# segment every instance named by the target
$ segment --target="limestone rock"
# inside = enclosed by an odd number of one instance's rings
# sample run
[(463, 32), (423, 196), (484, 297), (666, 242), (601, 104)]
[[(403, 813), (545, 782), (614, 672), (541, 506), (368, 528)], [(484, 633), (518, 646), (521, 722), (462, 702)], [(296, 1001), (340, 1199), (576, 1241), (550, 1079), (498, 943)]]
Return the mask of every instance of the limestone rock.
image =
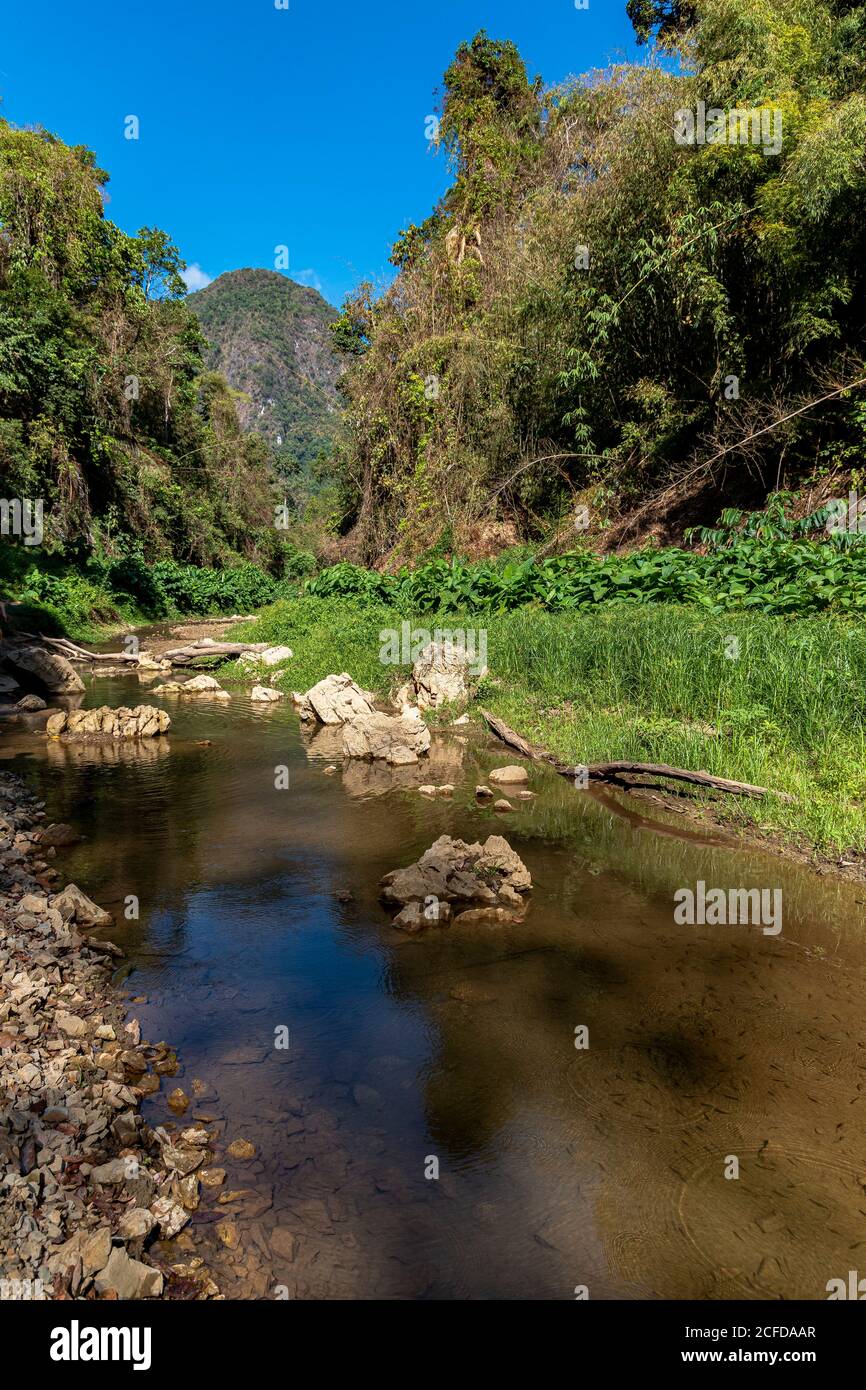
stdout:
[(228, 1147), (228, 1152), (231, 1157), (237, 1160), (248, 1160), (253, 1158), (256, 1152), (255, 1145), (245, 1139), (241, 1138), (233, 1141)]
[(255, 685), (252, 689), (250, 696), (251, 701), (261, 703), (276, 703), (283, 699), (282, 693), (278, 690), (260, 685)]
[(430, 732), (415, 710), (398, 717), (372, 711), (356, 716), (344, 723), (342, 749), (345, 757), (372, 760), (382, 760), (394, 766), (416, 763), (419, 755), (425, 754), (430, 746)]
[(16, 705), (16, 709), (25, 712), (37, 712), (47, 708), (46, 702), (38, 696), (34, 694), (30, 694), (21, 698)]
[(357, 685), (348, 673), (330, 675), (319, 682), (299, 698), (299, 714), (302, 720), (314, 720), (327, 725), (339, 725), (358, 715), (368, 715), (374, 712), (371, 700)]
[(118, 1299), (128, 1300), (158, 1297), (163, 1292), (163, 1276), (160, 1271), (130, 1258), (126, 1251), (118, 1247), (113, 1249), (106, 1265), (96, 1276), (95, 1287), (99, 1293), (114, 1293)]
[(173, 1239), (190, 1220), (190, 1213), (180, 1204), (167, 1195), (159, 1198), (151, 1205), (150, 1212), (160, 1227), (160, 1234), (163, 1239)]
[(517, 765), (510, 765), (494, 769), (489, 773), (489, 781), (499, 785), (516, 785), (528, 782), (528, 773), (524, 767)]
[(464, 702), (469, 696), (470, 667), (473, 663), (464, 646), (446, 639), (430, 641), (414, 663), (411, 680), (396, 697), (398, 704), (414, 699), (420, 709), (435, 708), (446, 702)]
[(40, 837), (40, 844), (44, 847), (65, 847), (79, 842), (82, 837), (70, 825), (61, 822), (51, 824), (42, 831)]
[(71, 921), (82, 926), (104, 927), (113, 923), (113, 915), (90, 900), (75, 884), (69, 884), (52, 899), (52, 907), (61, 914), (64, 921)]
[(170, 718), (166, 712), (153, 706), (141, 705), (133, 708), (121, 707), (114, 709), (103, 707), (92, 709), (56, 712), (50, 716), (46, 724), (46, 732), (49, 737), (76, 737), (150, 738), (166, 733), (170, 726)]
[(222, 688), (214, 677), (202, 674), (184, 682), (172, 681), (164, 683), (154, 687), (154, 693), (167, 693), (184, 695), (203, 696), (220, 699), (231, 699), (230, 693)]
[(293, 651), (287, 646), (274, 646), (257, 653), (251, 652), (243, 653), (239, 659), (241, 665), (248, 668), (262, 665), (269, 668), (283, 664), (293, 658)]
[(0, 656), (14, 668), (31, 674), (51, 694), (70, 694), (83, 692), (85, 688), (83, 681), (67, 658), (54, 651), (38, 645), (18, 645), (4, 644)]
[(434, 908), (458, 904), (502, 909), (507, 917), (498, 920), (514, 920), (524, 912), (525, 905), (521, 896), (531, 888), (531, 877), (527, 868), (502, 836), (492, 835), (483, 843), (468, 844), (443, 834), (414, 864), (387, 874), (382, 880), (381, 896), (386, 903), (399, 905), (404, 908), (413, 903), (418, 910), (399, 914), (395, 924), (405, 930), (414, 931), (435, 923)]
[(157, 1220), (150, 1210), (142, 1207), (138, 1207), (125, 1212), (120, 1219), (118, 1227), (119, 1234), (126, 1240), (145, 1239), (157, 1224)]
[(171, 660), (159, 658), (147, 652), (140, 651), (137, 660), (137, 669), (144, 671), (160, 672), (171, 670)]
[(392, 921), (394, 927), (412, 934), (419, 932), (430, 926), (444, 927), (450, 925), (452, 918), (452, 910), (450, 904), (439, 900), (432, 895), (423, 903), (413, 901), (406, 904)]

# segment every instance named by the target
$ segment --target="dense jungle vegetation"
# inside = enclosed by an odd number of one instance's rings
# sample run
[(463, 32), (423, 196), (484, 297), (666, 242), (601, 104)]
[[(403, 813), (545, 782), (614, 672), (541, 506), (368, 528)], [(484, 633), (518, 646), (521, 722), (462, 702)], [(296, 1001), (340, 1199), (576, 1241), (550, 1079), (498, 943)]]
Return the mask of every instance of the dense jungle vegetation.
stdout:
[[(365, 285), (348, 302), (334, 336), (350, 365), (344, 384), (353, 431), (341, 462), (354, 515), (356, 559), (402, 563), (442, 536), (459, 552), (479, 553), (487, 535), (541, 541), (573, 536), (574, 504), (587, 505), (590, 535), (601, 530), (607, 545), (641, 533), (639, 526), (615, 524), (654, 494), (670, 509), (687, 502), (691, 519), (712, 520), (726, 501), (758, 505), (768, 491), (862, 467), (866, 434), (863, 235), (866, 186), (866, 6), (846, 0), (632, 0), (628, 7), (639, 37), (660, 42), (646, 64), (618, 66), (548, 87), (529, 76), (515, 46), (480, 34), (461, 47), (445, 75), (437, 142), (453, 167), (453, 184), (428, 219), (402, 231), (392, 251), (398, 277), (384, 295)], [(751, 143), (676, 143), (676, 112), (709, 108), (752, 110), (782, 124), (779, 153)]]

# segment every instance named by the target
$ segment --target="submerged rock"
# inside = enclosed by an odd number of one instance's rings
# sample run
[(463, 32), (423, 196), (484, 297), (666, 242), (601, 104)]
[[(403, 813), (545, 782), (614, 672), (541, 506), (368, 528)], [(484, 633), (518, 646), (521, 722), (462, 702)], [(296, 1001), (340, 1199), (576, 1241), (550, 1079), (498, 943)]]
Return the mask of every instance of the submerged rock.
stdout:
[[(388, 873), (381, 882), (381, 897), (387, 904), (398, 904), (404, 908), (394, 924), (412, 932), (439, 921), (441, 925), (453, 909), (443, 918), (436, 918), (436, 909), (460, 904), (501, 910), (503, 915), (494, 917), (498, 921), (515, 921), (524, 914), (525, 904), (522, 897), (531, 887), (531, 876), (525, 865), (503, 837), (493, 834), (483, 843), (470, 844), (443, 834), (414, 865)], [(462, 912), (453, 919), (458, 923), (463, 917)]]
[(347, 672), (336, 675), (329, 675), (301, 696), (296, 697), (300, 718), (304, 720), (314, 720), (327, 725), (339, 725), (358, 715), (368, 715), (374, 712), (371, 698), (357, 685)]
[(50, 716), (46, 725), (46, 733), (50, 738), (71, 737), (83, 738), (94, 737), (109, 737), (123, 739), (156, 737), (167, 732), (170, 726), (170, 717), (166, 712), (153, 706), (141, 705), (134, 708), (121, 707), (114, 709), (103, 707), (88, 710), (58, 711)]
[(489, 781), (499, 785), (518, 785), (528, 782), (528, 773), (524, 767), (517, 765), (510, 765), (494, 769), (489, 773)]

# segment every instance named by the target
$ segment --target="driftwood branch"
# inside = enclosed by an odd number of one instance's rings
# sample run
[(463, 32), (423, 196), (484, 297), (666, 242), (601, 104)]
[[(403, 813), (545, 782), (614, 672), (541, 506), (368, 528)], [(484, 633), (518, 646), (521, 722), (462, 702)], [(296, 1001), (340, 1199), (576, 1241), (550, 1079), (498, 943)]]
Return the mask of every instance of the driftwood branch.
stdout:
[(547, 762), (558, 774), (573, 780), (584, 774), (590, 780), (615, 783), (624, 776), (645, 775), (666, 778), (737, 795), (760, 797), (773, 794), (782, 800), (791, 801), (789, 794), (778, 792), (772, 793), (767, 788), (714, 776), (702, 771), (693, 771), (660, 764), (636, 762), (627, 760), (572, 766), (564, 764), (553, 754), (530, 743), (501, 720), (483, 709), (481, 713), (493, 733), (503, 742), (530, 760)]
[(257, 653), (267, 650), (269, 643), (257, 643), (200, 641), (162, 653), (164, 659), (171, 661), (172, 665), (179, 666), (189, 665), (200, 659), (215, 656), (226, 659), (239, 656), (245, 653)]

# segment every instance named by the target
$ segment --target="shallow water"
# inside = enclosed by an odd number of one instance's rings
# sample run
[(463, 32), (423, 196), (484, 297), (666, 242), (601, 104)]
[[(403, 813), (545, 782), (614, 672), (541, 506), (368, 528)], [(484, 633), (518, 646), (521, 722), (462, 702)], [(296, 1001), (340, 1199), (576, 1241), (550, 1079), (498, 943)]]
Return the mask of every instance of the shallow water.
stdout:
[[(505, 818), (475, 805), (474, 786), (511, 757), (495, 742), (437, 738), (432, 765), (394, 773), (357, 764), (326, 777), (336, 750), (328, 730), (310, 743), (289, 706), (259, 707), (237, 693), (230, 704), (165, 697), (173, 732), (149, 748), (61, 744), (21, 732), (4, 736), (4, 755), (40, 785), (52, 819), (72, 820), (88, 838), (60, 858), (61, 873), (118, 914), (111, 936), (128, 952), (143, 1035), (176, 1045), (182, 1069), (144, 1109), (152, 1124), (174, 1122), (164, 1096), (201, 1077), (214, 1091), (186, 1114), (216, 1116), (228, 1188), (254, 1190), (238, 1205), (239, 1248), (226, 1250), (209, 1219), (214, 1193), (178, 1244), (178, 1258), (201, 1255), (228, 1297), (569, 1298), (584, 1285), (592, 1298), (825, 1298), (827, 1281), (866, 1267), (865, 1116), (866, 890), (683, 827), (681, 818), (609, 793), (580, 793), (542, 768), (530, 771), (537, 798)], [(528, 915), (519, 925), (457, 927), (412, 938), (394, 930), (376, 895), (382, 873), (410, 862), (444, 832), (472, 841), (503, 832), (531, 870), (534, 884)], [(672, 894), (700, 879), (713, 886), (782, 888), (785, 920), (781, 936), (765, 936), (759, 926), (677, 926)], [(89, 681), (87, 704), (157, 702), (134, 677)], [(453, 800), (428, 801), (415, 789), (424, 781), (456, 783)], [(239, 1136), (257, 1144), (254, 1162), (234, 1162), (224, 1147)], [(140, 920), (124, 921), (124, 899), (140, 899)], [(277, 767), (289, 768), (289, 789), (274, 787)], [(574, 1048), (579, 1025), (589, 1028), (589, 1048)], [(281, 1027), (289, 1029), (289, 1050), (274, 1047)], [(739, 1178), (725, 1178), (731, 1155), (739, 1159)]]

